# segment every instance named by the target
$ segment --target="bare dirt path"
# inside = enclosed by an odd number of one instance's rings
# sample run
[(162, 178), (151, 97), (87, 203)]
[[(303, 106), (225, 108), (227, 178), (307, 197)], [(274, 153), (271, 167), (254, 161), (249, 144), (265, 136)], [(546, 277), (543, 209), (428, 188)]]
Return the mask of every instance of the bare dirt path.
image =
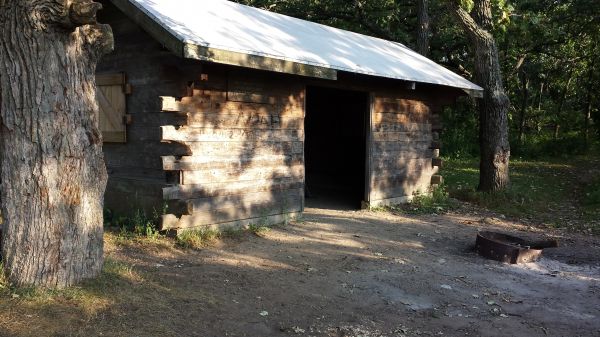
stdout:
[(559, 236), (563, 246), (547, 253), (541, 262), (520, 266), (510, 266), (482, 259), (470, 250), (478, 229), (489, 228), (524, 236), (538, 235), (533, 229), (472, 211), (467, 215), (455, 214), (405, 217), (381, 212), (360, 212), (307, 209), (303, 221), (269, 231), (261, 237), (250, 235), (235, 239), (226, 239), (217, 246), (198, 251), (182, 251), (171, 247), (108, 244), (108, 258), (132, 265), (133, 276), (125, 282), (116, 282), (110, 291), (96, 294), (105, 305), (93, 314), (74, 308), (73, 300), (67, 299), (45, 311), (32, 307), (13, 307), (9, 321), (0, 309), (0, 336), (341, 336), (600, 336), (600, 240), (593, 236)]

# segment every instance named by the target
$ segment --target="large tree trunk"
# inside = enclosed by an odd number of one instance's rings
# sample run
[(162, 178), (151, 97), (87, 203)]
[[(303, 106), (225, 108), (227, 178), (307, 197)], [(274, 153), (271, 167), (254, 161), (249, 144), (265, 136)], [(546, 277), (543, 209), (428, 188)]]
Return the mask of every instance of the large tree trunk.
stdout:
[(491, 4), (489, 0), (475, 0), (472, 14), (467, 13), (460, 5), (460, 0), (449, 0), (450, 7), (472, 42), (475, 49), (475, 74), (476, 82), (484, 88), (484, 97), (479, 101), (480, 129), (480, 150), (481, 154), (480, 167), (480, 181), (478, 189), (482, 191), (490, 192), (502, 190), (509, 185), (509, 168), (510, 148), (508, 136), (508, 112), (510, 103), (504, 89), (498, 56), (498, 49), (494, 38), (490, 31), (492, 27)]
[(96, 12), (102, 6), (89, 0), (0, 0), (0, 145), (1, 211), (4, 222), (2, 253), (6, 275), (17, 285), (33, 285), (47, 287), (63, 287), (99, 275), (103, 262), (103, 198), (107, 177), (102, 154), (102, 139), (98, 127), (98, 110), (95, 94), (95, 70), (98, 59), (113, 48), (112, 34), (109, 26), (96, 24)]
[(424, 56), (428, 56), (429, 52), (430, 44), (429, 40), (430, 36), (430, 18), (428, 12), (428, 0), (417, 0), (417, 17), (418, 21), (417, 38), (417, 52)]

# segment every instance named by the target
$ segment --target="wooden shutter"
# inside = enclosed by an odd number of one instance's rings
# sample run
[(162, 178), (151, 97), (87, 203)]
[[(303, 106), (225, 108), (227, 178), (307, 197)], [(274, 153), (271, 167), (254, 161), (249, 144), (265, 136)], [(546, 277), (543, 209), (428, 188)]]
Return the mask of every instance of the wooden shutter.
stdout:
[(121, 143), (125, 143), (127, 139), (126, 136), (126, 125), (125, 121), (126, 113), (126, 90), (127, 86), (125, 80), (125, 75), (122, 73), (116, 73), (114, 74), (100, 74), (96, 75), (97, 91), (97, 98), (99, 105), (99, 126), (104, 138), (104, 142)]

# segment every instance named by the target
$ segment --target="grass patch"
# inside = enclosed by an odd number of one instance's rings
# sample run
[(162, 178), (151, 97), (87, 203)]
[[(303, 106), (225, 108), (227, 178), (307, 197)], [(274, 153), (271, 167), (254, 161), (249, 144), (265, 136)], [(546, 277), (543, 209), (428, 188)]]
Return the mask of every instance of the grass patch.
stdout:
[(600, 179), (597, 179), (587, 186), (584, 191), (584, 204), (587, 206), (600, 206)]
[(182, 231), (176, 236), (176, 244), (180, 247), (188, 249), (199, 249), (213, 243), (222, 237), (222, 233), (218, 230), (208, 229), (194, 229)]
[(443, 185), (433, 188), (430, 192), (425, 194), (423, 193), (415, 194), (412, 200), (408, 203), (389, 206), (385, 206), (381, 208), (374, 208), (375, 211), (379, 210), (388, 211), (393, 213), (417, 215), (430, 214), (440, 214), (456, 208), (458, 204), (456, 201), (450, 198), (445, 186)]
[(478, 159), (448, 159), (442, 171), (450, 196), (460, 200), (467, 201), (511, 217), (526, 218), (555, 227), (566, 227), (578, 230), (584, 230), (590, 226), (598, 226), (583, 221), (582, 215), (591, 214), (588, 218), (592, 219), (596, 215), (596, 222), (600, 215), (600, 179), (596, 179), (594, 184), (586, 184), (584, 178), (596, 166), (597, 157), (576, 157), (574, 158), (556, 158), (541, 160), (526, 160), (515, 159), (511, 160), (511, 185), (507, 190), (497, 193), (483, 193), (476, 190), (479, 180)]
[(248, 231), (258, 236), (262, 236), (267, 234), (267, 233), (271, 231), (271, 228), (267, 226), (263, 225), (250, 224), (248, 227)]
[(166, 238), (159, 231), (161, 215), (166, 212), (166, 208), (161, 212), (154, 210), (152, 215), (148, 215), (144, 210), (138, 209), (133, 212), (131, 216), (125, 216), (113, 214), (109, 209), (104, 210), (105, 227), (109, 233), (114, 234), (114, 243), (121, 244), (129, 243), (134, 241), (140, 243), (148, 242), (157, 243)]

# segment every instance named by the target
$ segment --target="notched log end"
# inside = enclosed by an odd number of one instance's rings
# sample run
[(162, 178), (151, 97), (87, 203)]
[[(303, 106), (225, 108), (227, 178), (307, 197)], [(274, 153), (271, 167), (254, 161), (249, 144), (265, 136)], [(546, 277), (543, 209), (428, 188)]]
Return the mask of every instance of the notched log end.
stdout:
[(69, 19), (72, 26), (75, 27), (86, 25), (92, 25), (97, 23), (97, 17), (96, 19), (97, 12), (103, 8), (101, 4), (90, 0), (80, 0), (72, 3), (69, 9)]
[(80, 28), (82, 33), (85, 38), (87, 45), (99, 56), (107, 54), (114, 50), (114, 39), (112, 30), (110, 26), (105, 24), (97, 24), (95, 25), (87, 25)]

